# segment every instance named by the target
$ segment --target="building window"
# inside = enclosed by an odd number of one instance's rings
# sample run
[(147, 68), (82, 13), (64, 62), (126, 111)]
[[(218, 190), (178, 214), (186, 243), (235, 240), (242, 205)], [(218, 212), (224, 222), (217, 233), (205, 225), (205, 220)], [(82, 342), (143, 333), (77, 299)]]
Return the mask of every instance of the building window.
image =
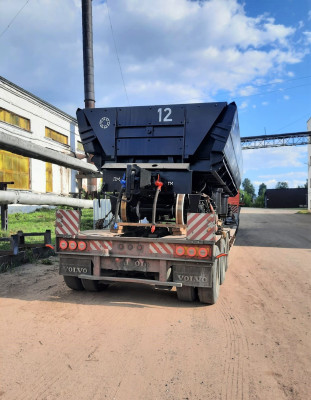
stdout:
[(8, 188), (23, 189), (29, 190), (30, 186), (30, 182), (29, 171), (30, 169), (29, 158), (14, 154), (6, 151), (0, 150), (0, 182), (14, 182), (14, 185), (8, 185)]
[(45, 137), (51, 138), (51, 139), (60, 143), (68, 145), (68, 138), (67, 136), (57, 132), (47, 127), (45, 127)]
[(0, 121), (3, 121), (12, 125), (18, 126), (19, 127), (25, 130), (30, 131), (30, 120), (21, 116), (18, 115), (10, 111), (0, 108)]
[(77, 150), (81, 152), (84, 152), (84, 148), (82, 143), (83, 142), (77, 141)]
[(53, 179), (52, 168), (52, 164), (47, 162), (46, 163), (46, 192), (53, 192)]

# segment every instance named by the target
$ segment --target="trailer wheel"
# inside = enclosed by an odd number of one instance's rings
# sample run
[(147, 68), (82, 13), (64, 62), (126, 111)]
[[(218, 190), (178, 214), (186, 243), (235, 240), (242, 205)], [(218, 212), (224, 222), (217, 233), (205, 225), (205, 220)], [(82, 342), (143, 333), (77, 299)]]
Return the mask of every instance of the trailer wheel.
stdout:
[(100, 283), (98, 280), (82, 279), (82, 284), (85, 290), (93, 292), (97, 292), (104, 288), (104, 285), (100, 285)]
[(70, 289), (79, 291), (84, 290), (84, 288), (81, 281), (82, 280), (77, 277), (71, 276), (63, 276), (64, 280), (64, 281), (66, 284)]
[[(222, 285), (225, 279), (226, 268), (227, 256), (223, 256), (218, 260), (219, 266), (219, 281), (220, 285)], [(225, 239), (221, 239), (218, 246), (219, 246), (219, 250), (220, 254), (224, 253), (227, 254), (226, 251), (226, 244)]]
[(177, 287), (177, 296), (179, 301), (192, 302), (196, 300), (197, 298), (197, 292), (195, 287), (187, 286), (183, 286), (181, 287)]
[[(211, 270), (212, 280), (212, 287), (210, 288), (199, 287), (198, 290), (198, 296), (201, 303), (210, 304), (215, 304), (219, 296), (220, 282), (219, 260), (220, 259), (216, 259), (213, 265)], [(215, 246), (215, 255), (219, 255), (219, 250), (217, 246)]]

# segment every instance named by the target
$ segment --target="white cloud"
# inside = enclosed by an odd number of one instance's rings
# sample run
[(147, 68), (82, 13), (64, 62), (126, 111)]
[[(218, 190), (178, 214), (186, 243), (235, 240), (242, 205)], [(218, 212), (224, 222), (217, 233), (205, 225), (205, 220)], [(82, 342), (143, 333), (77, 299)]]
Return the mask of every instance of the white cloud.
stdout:
[(263, 176), (267, 179), (283, 173), (286, 174), (289, 169), (294, 174), (302, 169), (305, 174), (307, 170), (306, 159), (307, 161), (307, 146), (288, 146), (290, 147), (268, 148), (243, 150), (243, 160), (244, 176), (248, 176), (254, 173), (258, 176)]
[(239, 109), (244, 109), (248, 107), (248, 104), (245, 100), (244, 103), (243, 101), (239, 107)]
[(269, 105), (269, 102), (265, 101), (261, 103), (264, 107), (265, 106)]
[(311, 33), (310, 31), (307, 31), (303, 32), (304, 35), (307, 42), (307, 43), (311, 44)]
[[(112, 26), (129, 98), (132, 105), (139, 104), (214, 100), (219, 91), (231, 91), (232, 95), (248, 95), (258, 93), (252, 82), (269, 81), (269, 77), (281, 76), (289, 65), (301, 62), (306, 51), (293, 43), (296, 28), (277, 23), (267, 15), (261, 15), (254, 18), (247, 16), (243, 6), (236, 0), (211, 0), (207, 1), (163, 0), (146, 1), (136, 0), (115, 0), (109, 2)], [(70, 104), (83, 105), (83, 86), (81, 28), (81, 9), (79, 0), (64, 0), (60, 2), (49, 0), (32, 0), (24, 9), (1, 39), (2, 53), (7, 56), (0, 59), (0, 69), (3, 76), (71, 113), (75, 110)], [(106, 1), (93, 0), (95, 75), (95, 93), (98, 105), (126, 105), (126, 99), (109, 23)], [(24, 0), (17, 0), (0, 7), (0, 26), (6, 26), (12, 17), (24, 5)]]
[(280, 182), (287, 182), (290, 189), (291, 188), (296, 188), (305, 184), (307, 177), (307, 173), (303, 173), (300, 180), (298, 176), (295, 178), (290, 174), (281, 174), (275, 175), (275, 178), (273, 175), (268, 177), (261, 177), (262, 179), (257, 180), (253, 182), (257, 192), (261, 183), (265, 183), (268, 189), (274, 189), (277, 183)]
[(306, 146), (291, 146), (287, 147), (268, 148), (249, 150), (243, 150), (243, 162), (246, 169), (250, 164), (250, 169), (254, 169), (254, 166), (261, 166), (258, 168), (267, 168), (286, 167), (290, 168), (295, 167), (300, 167), (304, 166), (305, 159), (307, 152)]
[(305, 178), (307, 173), (306, 171), (294, 171), (296, 172), (291, 172), (279, 173), (264, 175), (258, 175), (259, 178), (264, 179), (270, 179), (272, 178), (280, 180), (298, 178)]
[(285, 95), (283, 96), (284, 100), (289, 100), (290, 98), (290, 96), (289, 95)]
[(304, 22), (303, 21), (299, 21), (298, 24), (298, 29), (300, 29), (304, 27)]

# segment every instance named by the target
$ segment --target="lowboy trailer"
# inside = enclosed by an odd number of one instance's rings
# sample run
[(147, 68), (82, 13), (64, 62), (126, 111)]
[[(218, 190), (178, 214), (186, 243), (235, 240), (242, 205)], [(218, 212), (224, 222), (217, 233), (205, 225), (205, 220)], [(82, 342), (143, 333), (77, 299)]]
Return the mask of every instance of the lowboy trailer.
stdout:
[(241, 181), (241, 148), (236, 104), (223, 103), (200, 103), (200, 104), (110, 108), (78, 109), (77, 114), (80, 136), (86, 152), (103, 175), (103, 196), (110, 198), (113, 218), (107, 229), (80, 231), (80, 210), (58, 210), (56, 220), (57, 251), (60, 257), (60, 271), (68, 287), (75, 290), (99, 291), (112, 282), (133, 282), (153, 285), (159, 288), (176, 288), (178, 300), (193, 301), (198, 297), (201, 303), (213, 304), (217, 301), (220, 286), (224, 281), (227, 268), (229, 251), (234, 241), (239, 221), (238, 189)]

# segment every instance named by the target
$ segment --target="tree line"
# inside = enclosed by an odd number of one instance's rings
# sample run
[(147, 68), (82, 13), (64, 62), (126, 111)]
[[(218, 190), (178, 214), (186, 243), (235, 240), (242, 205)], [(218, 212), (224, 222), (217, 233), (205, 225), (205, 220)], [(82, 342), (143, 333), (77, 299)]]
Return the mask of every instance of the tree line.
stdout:
[[(241, 203), (248, 207), (264, 207), (265, 203), (264, 199), (267, 188), (266, 184), (261, 183), (258, 190), (258, 194), (256, 195), (254, 186), (248, 178), (245, 178), (242, 183), (242, 185), (240, 189)], [(275, 189), (285, 189), (289, 188), (288, 183), (286, 182), (277, 182)], [(298, 186), (298, 188), (307, 188), (307, 180), (306, 183), (303, 185)]]

